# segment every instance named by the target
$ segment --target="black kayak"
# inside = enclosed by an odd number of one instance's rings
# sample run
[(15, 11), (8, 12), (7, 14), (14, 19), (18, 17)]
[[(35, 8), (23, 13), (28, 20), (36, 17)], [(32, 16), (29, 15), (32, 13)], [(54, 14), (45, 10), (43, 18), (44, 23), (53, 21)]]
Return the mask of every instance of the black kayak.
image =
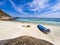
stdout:
[(37, 25), (37, 28), (41, 31), (46, 34), (50, 32), (50, 29), (47, 28), (41, 25)]

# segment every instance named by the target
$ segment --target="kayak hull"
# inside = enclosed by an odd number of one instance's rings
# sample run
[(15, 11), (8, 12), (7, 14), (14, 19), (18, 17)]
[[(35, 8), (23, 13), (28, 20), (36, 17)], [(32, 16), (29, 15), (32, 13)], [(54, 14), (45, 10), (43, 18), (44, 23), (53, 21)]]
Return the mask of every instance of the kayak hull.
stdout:
[(46, 34), (50, 32), (50, 29), (48, 29), (45, 27), (41, 25), (37, 25), (37, 28), (41, 31)]

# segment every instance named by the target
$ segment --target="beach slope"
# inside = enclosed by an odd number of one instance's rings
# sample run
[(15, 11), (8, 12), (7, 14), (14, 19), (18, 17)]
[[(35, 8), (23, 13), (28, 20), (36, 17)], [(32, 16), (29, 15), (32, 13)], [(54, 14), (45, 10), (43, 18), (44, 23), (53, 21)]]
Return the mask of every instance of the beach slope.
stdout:
[[(59, 41), (60, 42), (59, 36), (60, 38), (60, 33), (58, 32), (60, 32), (59, 28), (60, 26), (47, 25), (43, 25), (50, 29), (51, 33), (50, 31), (50, 34), (47, 35), (40, 31), (37, 27), (38, 24), (28, 23), (15, 22), (9, 21), (0, 21), (0, 40), (3, 40), (15, 38), (22, 36), (28, 36), (35, 37), (36, 38), (45, 40), (55, 44), (56, 45), (60, 45)], [(30, 27), (25, 27), (28, 25), (30, 25)]]

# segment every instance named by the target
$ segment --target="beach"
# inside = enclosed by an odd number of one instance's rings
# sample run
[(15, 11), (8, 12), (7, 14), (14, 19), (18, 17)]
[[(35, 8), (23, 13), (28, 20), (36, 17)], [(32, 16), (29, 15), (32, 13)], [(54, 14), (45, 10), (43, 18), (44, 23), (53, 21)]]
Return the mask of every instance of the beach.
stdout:
[[(0, 40), (3, 40), (10, 39), (22, 36), (31, 36), (36, 38), (45, 40), (55, 44), (56, 45), (60, 45), (60, 26), (53, 25), (41, 24), (43, 25), (48, 28), (49, 28), (51, 32), (49, 34), (45, 34), (38, 29), (37, 26), (39, 24), (29, 23), (25, 23), (23, 22), (24, 23), (20, 22), (6, 21), (0, 21)], [(30, 27), (25, 27), (28, 25), (30, 25)]]

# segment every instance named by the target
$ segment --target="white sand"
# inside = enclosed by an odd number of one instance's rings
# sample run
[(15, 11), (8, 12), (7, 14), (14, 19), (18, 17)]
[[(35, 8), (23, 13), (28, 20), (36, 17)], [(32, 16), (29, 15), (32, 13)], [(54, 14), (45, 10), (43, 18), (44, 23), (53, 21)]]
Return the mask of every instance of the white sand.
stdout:
[[(14, 22), (6, 21), (0, 21), (0, 40), (2, 40), (14, 38), (21, 36), (31, 36), (39, 39), (43, 39), (55, 44), (56, 45), (60, 45), (60, 26), (56, 26), (48, 25), (43, 25), (45, 26), (50, 29), (51, 29), (51, 33), (47, 35), (43, 33), (40, 31), (39, 30), (37, 27), (37, 24), (27, 23)], [(23, 27), (23, 25), (27, 26), (25, 25), (30, 25), (32, 27)]]

